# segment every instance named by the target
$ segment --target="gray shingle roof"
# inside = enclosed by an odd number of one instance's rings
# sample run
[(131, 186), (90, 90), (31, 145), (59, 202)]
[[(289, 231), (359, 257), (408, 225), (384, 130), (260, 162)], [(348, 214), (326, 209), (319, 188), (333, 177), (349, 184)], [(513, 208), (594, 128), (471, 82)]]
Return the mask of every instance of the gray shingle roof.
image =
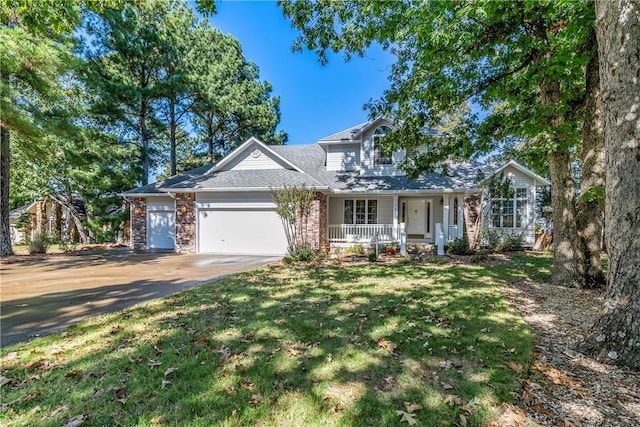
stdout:
[(320, 139), (319, 142), (332, 141), (351, 140), (353, 134), (355, 134), (364, 128), (372, 122), (368, 121), (349, 128)]
[(325, 152), (319, 144), (310, 144), (306, 145), (292, 145), (270, 146), (273, 151), (289, 161), (304, 172), (285, 169), (244, 170), (212, 171), (214, 165), (207, 165), (157, 183), (152, 184), (128, 191), (123, 195), (148, 194), (181, 191), (201, 191), (221, 189), (264, 188), (306, 184), (308, 186), (319, 188), (327, 187), (337, 191), (371, 192), (384, 191), (424, 191), (476, 189), (479, 170), (486, 177), (493, 169), (487, 165), (477, 162), (468, 162), (451, 165), (446, 174), (434, 173), (424, 174), (417, 179), (411, 180), (404, 176), (363, 176), (356, 172), (326, 171)]
[(336, 191), (370, 192), (383, 191), (394, 191), (398, 192), (407, 191), (465, 190), (476, 189), (479, 173), (486, 175), (488, 169), (486, 165), (475, 162), (454, 164), (448, 168), (446, 175), (435, 172), (422, 175), (413, 181), (405, 176), (362, 176), (357, 172), (326, 172), (323, 182)]
[(160, 195), (166, 192), (168, 188), (181, 182), (200, 176), (206, 175), (210, 170), (214, 168), (215, 164), (209, 164), (190, 170), (182, 174), (179, 174), (159, 182), (153, 183), (133, 189), (123, 193), (124, 196), (131, 196), (141, 194), (152, 194), (156, 193)]
[(238, 188), (260, 188), (281, 187), (285, 185), (304, 185), (319, 187), (319, 183), (309, 175), (292, 170), (282, 169), (261, 169), (257, 170), (232, 170), (215, 172), (185, 180), (165, 188), (169, 191), (174, 190), (208, 190)]

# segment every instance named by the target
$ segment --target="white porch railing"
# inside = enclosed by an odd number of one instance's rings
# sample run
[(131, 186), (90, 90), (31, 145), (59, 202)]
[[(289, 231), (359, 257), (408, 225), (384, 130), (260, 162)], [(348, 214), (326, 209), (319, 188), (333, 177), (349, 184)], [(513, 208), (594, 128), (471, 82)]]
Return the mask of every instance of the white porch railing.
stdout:
[(330, 224), (328, 227), (328, 238), (330, 242), (371, 242), (375, 241), (382, 242), (386, 242), (397, 241), (399, 238), (398, 227), (391, 224)]
[(448, 228), (447, 241), (450, 242), (458, 238), (459, 226), (457, 225), (450, 225)]

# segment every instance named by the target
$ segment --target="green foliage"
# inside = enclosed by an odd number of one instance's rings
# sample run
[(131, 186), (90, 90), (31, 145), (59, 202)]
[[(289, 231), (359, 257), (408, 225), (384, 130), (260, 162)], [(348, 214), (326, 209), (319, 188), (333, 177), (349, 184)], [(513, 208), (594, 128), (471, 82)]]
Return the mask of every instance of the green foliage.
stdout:
[(44, 231), (36, 233), (33, 237), (28, 243), (28, 250), (29, 254), (46, 254), (52, 240), (48, 233)]
[(488, 260), (489, 259), (489, 255), (485, 252), (478, 252), (480, 253), (476, 253), (472, 254), (469, 260), (472, 264), (479, 264)]
[(310, 247), (308, 232), (308, 223), (311, 212), (313, 200), (315, 199), (315, 189), (307, 186), (304, 184), (300, 186), (290, 186), (286, 185), (282, 188), (275, 189), (271, 188), (271, 193), (276, 206), (276, 213), (280, 216), (285, 232), (290, 256), (305, 247)]
[(605, 186), (597, 186), (590, 188), (582, 194), (580, 196), (580, 200), (587, 202), (603, 202), (605, 199)]
[(364, 255), (365, 253), (365, 249), (362, 243), (357, 243), (345, 249), (345, 253), (350, 254)]
[(16, 228), (20, 229), (24, 229), (25, 227), (29, 227), (31, 223), (31, 214), (25, 210), (18, 218), (15, 223)]
[(375, 251), (370, 251), (368, 254), (368, 261), (372, 263), (377, 261), (377, 255)]
[(301, 246), (292, 251), (291, 250), (286, 258), (290, 259), (284, 263), (286, 264), (290, 260), (292, 264), (292, 262), (312, 262), (321, 259), (322, 255), (317, 251), (313, 250), (310, 246)]
[(483, 231), (483, 239), (486, 243), (486, 247), (496, 252), (511, 252), (523, 250), (524, 237), (523, 234), (514, 234), (506, 231), (486, 228)]
[[(578, 110), (585, 90), (583, 69), (595, 51), (586, 48), (590, 29), (594, 21), (593, 5), (589, 1), (567, 2), (432, 1), (420, 2), (318, 2), (285, 0), (280, 2), (284, 13), (301, 33), (295, 44), (296, 49), (306, 48), (316, 52), (321, 62), (326, 64), (329, 52), (344, 52), (347, 61), (353, 55), (363, 56), (371, 45), (376, 43), (391, 51), (397, 59), (390, 72), (390, 86), (381, 99), (370, 102), (367, 106), (374, 117), (384, 115), (396, 119), (400, 127), (384, 140), (391, 148), (427, 146), (427, 156), (415, 151), (407, 159), (409, 169), (429, 170), (450, 158), (467, 158), (478, 153), (496, 150), (506, 136), (527, 142), (527, 149), (543, 154), (561, 147), (573, 147), (579, 139), (579, 128), (569, 114), (558, 127), (552, 119), (558, 114)], [(541, 89), (547, 82), (558, 82), (558, 94), (548, 104), (540, 97)], [(447, 139), (424, 135), (423, 129), (444, 127)], [(470, 101), (482, 106), (488, 114), (481, 118), (473, 115), (467, 106)]]
[[(75, 414), (90, 414), (90, 425), (125, 425), (151, 425), (154, 419), (166, 425), (200, 426), (205, 425), (406, 426), (395, 411), (406, 410), (404, 402), (429, 403), (429, 407), (414, 412), (416, 425), (439, 426), (460, 424), (461, 405), (451, 405), (449, 393), (466, 402), (473, 402), (473, 411), (465, 411), (467, 425), (488, 425), (504, 403), (512, 403), (522, 391), (522, 380), (516, 371), (528, 372), (533, 347), (530, 328), (510, 306), (502, 285), (527, 278), (549, 277), (549, 256), (516, 256), (511, 262), (493, 267), (456, 265), (364, 265), (276, 268), (272, 266), (231, 276), (215, 282), (74, 325), (61, 333), (2, 348), (3, 376), (22, 386), (3, 385), (4, 411), (0, 411), (0, 424), (31, 425), (65, 425)], [(32, 411), (36, 407), (49, 408), (66, 407), (65, 411)]]
[(452, 241), (447, 244), (447, 253), (455, 255), (470, 255), (475, 252), (469, 248), (467, 240), (463, 238), (459, 238)]

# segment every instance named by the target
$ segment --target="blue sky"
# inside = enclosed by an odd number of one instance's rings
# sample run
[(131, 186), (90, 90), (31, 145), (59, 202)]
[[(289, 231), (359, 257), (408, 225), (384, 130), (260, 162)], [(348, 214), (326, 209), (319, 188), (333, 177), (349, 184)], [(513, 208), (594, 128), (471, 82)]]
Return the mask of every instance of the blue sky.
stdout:
[(367, 120), (368, 112), (363, 110), (363, 105), (371, 98), (377, 99), (388, 85), (387, 77), (392, 63), (392, 56), (376, 47), (372, 48), (364, 58), (354, 58), (347, 64), (341, 54), (331, 56), (328, 65), (321, 67), (314, 52), (292, 53), (291, 46), (298, 33), (283, 16), (281, 10), (274, 1), (216, 1), (217, 13), (210, 17), (211, 25), (236, 37), (242, 45), (245, 57), (259, 66), (261, 79), (269, 81), (273, 86), (273, 94), (281, 98), (281, 121), (279, 127), (290, 135), (287, 144), (312, 143), (323, 137)]

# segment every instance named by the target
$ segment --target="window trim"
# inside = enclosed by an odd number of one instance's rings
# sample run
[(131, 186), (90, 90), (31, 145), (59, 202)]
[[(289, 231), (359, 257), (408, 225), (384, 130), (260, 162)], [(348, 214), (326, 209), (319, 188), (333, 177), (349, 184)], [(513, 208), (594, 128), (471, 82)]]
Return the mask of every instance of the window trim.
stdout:
[[(527, 227), (526, 223), (522, 224), (528, 218), (529, 200), (529, 187), (513, 187), (512, 197), (506, 198), (498, 198), (492, 199), (492, 203), (490, 208), (491, 220), (491, 227), (495, 228), (516, 229), (522, 229)], [(518, 202), (521, 202), (524, 201), (524, 211), (520, 214), (518, 211)], [(504, 219), (510, 217), (511, 217), (511, 225), (504, 226)], [(524, 190), (524, 195), (518, 198), (518, 190)], [(494, 214), (494, 206), (499, 205), (499, 211)], [(505, 209), (506, 208), (512, 212), (509, 213), (504, 213)], [(496, 220), (498, 220), (498, 225), (496, 225)], [(518, 223), (518, 219), (520, 219), (520, 224)]]
[(385, 125), (381, 125), (375, 129), (373, 135), (372, 139), (373, 143), (373, 162), (374, 166), (393, 166), (393, 154), (391, 153), (388, 157), (383, 154), (382, 146), (381, 148), (380, 144), (380, 140), (385, 137), (387, 133), (391, 131), (390, 127)]
[[(351, 225), (359, 225), (378, 224), (379, 214), (379, 199), (343, 199), (343, 223)], [(364, 222), (358, 222), (358, 202), (364, 202), (364, 212), (359, 213), (364, 215)], [(351, 222), (347, 222), (347, 205), (350, 201), (351, 207)], [(370, 222), (370, 215), (372, 215), (371, 208), (375, 205), (375, 210), (373, 213), (375, 216), (374, 222)]]

